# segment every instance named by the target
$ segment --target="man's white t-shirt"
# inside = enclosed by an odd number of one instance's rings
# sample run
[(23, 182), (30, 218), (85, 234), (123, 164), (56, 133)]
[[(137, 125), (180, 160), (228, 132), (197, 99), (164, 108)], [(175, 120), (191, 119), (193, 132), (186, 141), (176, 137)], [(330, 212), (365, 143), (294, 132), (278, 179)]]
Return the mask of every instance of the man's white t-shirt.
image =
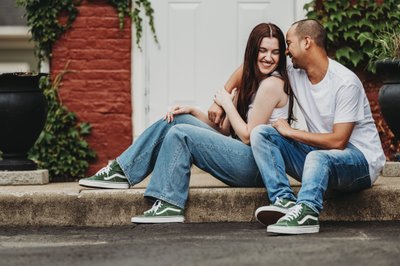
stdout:
[(333, 125), (337, 123), (352, 122), (356, 123), (349, 141), (352, 144), (363, 153), (369, 165), (371, 183), (375, 182), (385, 163), (385, 157), (380, 140), (371, 112), (369, 103), (364, 91), (362, 83), (356, 75), (344, 66), (334, 60), (329, 59), (329, 67), (324, 79), (317, 84), (311, 84), (305, 71), (301, 69), (295, 69), (291, 63), (288, 64), (288, 71), (290, 82), (300, 108), (304, 115), (309, 132), (318, 133), (327, 133), (332, 132)]

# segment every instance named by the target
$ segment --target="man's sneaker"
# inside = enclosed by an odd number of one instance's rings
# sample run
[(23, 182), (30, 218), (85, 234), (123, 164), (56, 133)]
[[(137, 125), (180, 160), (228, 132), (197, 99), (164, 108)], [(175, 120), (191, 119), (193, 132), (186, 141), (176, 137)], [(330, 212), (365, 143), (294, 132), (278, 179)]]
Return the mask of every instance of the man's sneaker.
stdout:
[(290, 208), (294, 207), (296, 205), (295, 201), (290, 200), (286, 199), (277, 198), (274, 204), (272, 204), (268, 206), (263, 206), (257, 209), (255, 213), (256, 220), (262, 224), (266, 226), (276, 223), (279, 219), (289, 212)]
[(305, 204), (301, 203), (294, 207), (284, 216), (276, 223), (267, 227), (267, 232), (278, 234), (294, 234), (319, 233), (319, 227), (318, 214)]
[(110, 162), (107, 166), (99, 170), (95, 175), (88, 178), (83, 178), (79, 180), (79, 185), (88, 187), (99, 188), (127, 189), (130, 187), (129, 183), (122, 170), (118, 164), (115, 160)]
[(134, 223), (184, 223), (183, 209), (180, 208), (166, 202), (159, 200), (157, 200), (152, 207), (152, 208), (147, 211), (141, 216), (132, 217), (131, 221)]

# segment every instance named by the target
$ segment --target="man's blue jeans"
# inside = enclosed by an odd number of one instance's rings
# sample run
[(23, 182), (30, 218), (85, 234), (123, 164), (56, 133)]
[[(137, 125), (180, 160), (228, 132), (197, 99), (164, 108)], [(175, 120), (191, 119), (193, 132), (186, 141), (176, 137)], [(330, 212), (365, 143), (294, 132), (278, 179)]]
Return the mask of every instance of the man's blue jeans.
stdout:
[(260, 125), (253, 129), (251, 136), (252, 149), (254, 157), (259, 168), (263, 179), (266, 185), (270, 202), (275, 202), (277, 197), (287, 199), (296, 200), (296, 198), (290, 186), (286, 173), (303, 183), (297, 197), (297, 203), (304, 203), (318, 213), (322, 210), (323, 196), (328, 187), (332, 189), (349, 192), (361, 190), (371, 186), (368, 164), (363, 154), (355, 147), (350, 142), (344, 150), (323, 150), (298, 142), (283, 137), (272, 126)]
[(137, 184), (153, 171), (148, 187), (145, 192), (145, 196), (160, 199), (176, 206), (184, 208), (188, 195), (190, 172), (192, 164), (209, 173), (223, 182), (231, 186), (250, 187), (265, 187), (256, 164), (250, 147), (238, 140), (222, 135), (206, 124), (191, 115), (178, 115), (171, 124), (161, 119), (145, 130), (131, 146), (116, 159), (123, 170), (131, 185)]

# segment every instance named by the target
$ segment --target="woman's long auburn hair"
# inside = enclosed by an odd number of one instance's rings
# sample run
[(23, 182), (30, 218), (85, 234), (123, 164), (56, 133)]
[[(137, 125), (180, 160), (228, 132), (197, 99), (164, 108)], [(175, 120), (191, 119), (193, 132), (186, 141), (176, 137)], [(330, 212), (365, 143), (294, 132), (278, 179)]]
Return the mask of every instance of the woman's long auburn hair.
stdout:
[(257, 64), (259, 49), (263, 38), (268, 37), (277, 38), (279, 43), (279, 63), (275, 71), (278, 71), (284, 82), (284, 91), (289, 97), (289, 109), (288, 122), (289, 124), (294, 120), (293, 115), (293, 94), (288, 77), (285, 50), (286, 52), (286, 46), (284, 36), (279, 27), (271, 23), (261, 23), (254, 28), (250, 34), (245, 51), (243, 67), (243, 73), (240, 85), (238, 89), (238, 97), (237, 110), (244, 121), (247, 121), (247, 115), (251, 99), (253, 95), (257, 91), (261, 81), (270, 76), (272, 73), (266, 75), (260, 72)]

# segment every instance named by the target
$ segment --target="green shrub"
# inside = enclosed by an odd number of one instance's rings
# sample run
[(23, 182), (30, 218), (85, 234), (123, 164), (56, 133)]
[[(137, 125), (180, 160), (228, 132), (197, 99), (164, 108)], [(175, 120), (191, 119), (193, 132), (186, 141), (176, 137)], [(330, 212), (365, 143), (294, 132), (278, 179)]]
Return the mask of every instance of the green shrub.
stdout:
[(314, 0), (304, 6), (308, 18), (316, 19), (320, 21), (327, 31), (328, 43), (328, 50), (335, 59), (347, 66), (351, 68), (359, 67), (363, 68), (367, 67), (368, 70), (374, 72), (374, 65), (370, 63), (370, 56), (373, 52), (380, 44), (375, 41), (377, 37), (384, 32), (390, 32), (391, 30), (400, 26), (400, 4), (399, 0), (386, 0), (379, 4), (372, 0), (357, 0), (354, 5), (349, 0), (330, 0), (320, 1)]
[(48, 102), (48, 111), (47, 120), (45, 126), (33, 148), (29, 151), (29, 158), (37, 162), (39, 168), (49, 169), (50, 180), (55, 181), (61, 181), (74, 180), (85, 176), (85, 173), (89, 165), (88, 161), (95, 158), (95, 153), (89, 148), (88, 144), (83, 137), (90, 134), (91, 128), (88, 123), (78, 123), (75, 114), (69, 111), (66, 107), (61, 104), (58, 94), (58, 89), (63, 76), (67, 71), (65, 70), (57, 75), (53, 83), (50, 83), (48, 78), (41, 79), (41, 87)]
[(375, 42), (375, 46), (372, 52), (368, 53), (370, 59), (369, 63), (369, 67), (375, 70), (375, 62), (379, 60), (390, 59), (400, 59), (400, 24), (398, 26), (390, 30), (379, 33), (375, 38), (370, 41)]

